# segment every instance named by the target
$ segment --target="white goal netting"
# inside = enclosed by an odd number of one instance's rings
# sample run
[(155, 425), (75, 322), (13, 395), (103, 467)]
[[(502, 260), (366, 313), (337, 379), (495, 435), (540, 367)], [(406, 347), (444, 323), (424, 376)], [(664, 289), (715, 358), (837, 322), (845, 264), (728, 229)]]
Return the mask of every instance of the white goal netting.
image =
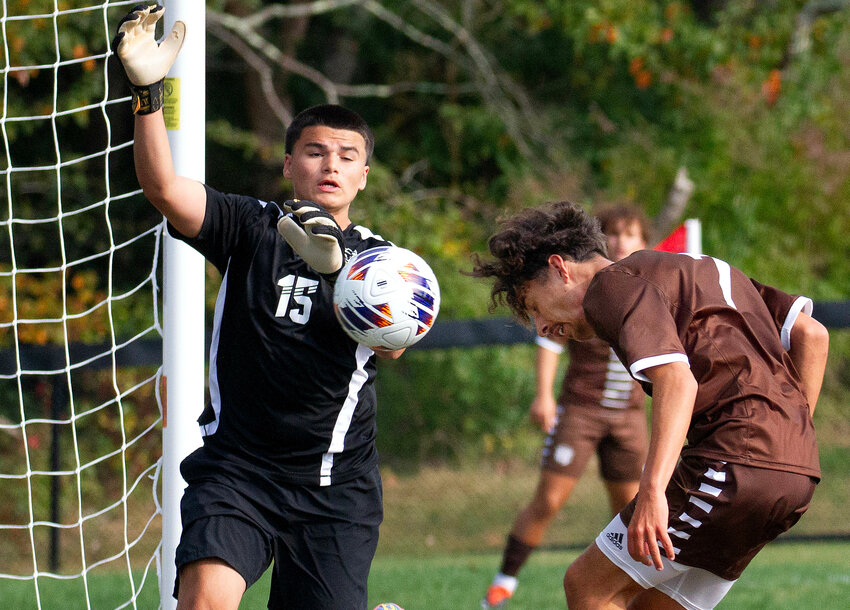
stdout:
[(4, 204), (0, 216), (0, 598), (8, 608), (81, 608), (156, 607), (159, 599), (156, 571), (159, 558), (161, 518), (159, 491), (162, 421), (159, 393), (161, 369), (161, 334), (159, 293), (161, 218), (141, 196), (132, 167), (132, 122), (125, 88), (108, 50), (118, 20), (137, 2), (95, 2), (91, 0), (3, 0), (1, 21), (3, 54), (0, 180)]

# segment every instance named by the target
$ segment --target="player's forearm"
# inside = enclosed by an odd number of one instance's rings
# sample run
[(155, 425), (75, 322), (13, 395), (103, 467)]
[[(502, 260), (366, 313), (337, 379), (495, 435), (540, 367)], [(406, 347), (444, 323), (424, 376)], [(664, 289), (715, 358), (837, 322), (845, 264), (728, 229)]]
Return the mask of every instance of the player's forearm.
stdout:
[(644, 372), (653, 384), (652, 415), (652, 424), (649, 451), (640, 484), (641, 491), (654, 495), (663, 494), (679, 458), (687, 433), (693, 411), (698, 385), (686, 363), (676, 362), (648, 369)]
[(206, 194), (202, 184), (196, 181), (177, 175), (174, 169), (170, 146), (161, 111), (145, 115), (135, 115), (134, 143), (134, 161), (138, 181), (147, 199), (184, 235), (194, 237), (200, 232), (205, 210)]
[(559, 357), (559, 353), (542, 346), (538, 346), (537, 350), (536, 371), (537, 396), (550, 396), (552, 395)]
[(805, 313), (800, 313), (797, 318), (791, 330), (791, 343), (789, 354), (801, 379), (803, 391), (809, 404), (810, 413), (814, 413), (822, 385), (828, 354), (829, 337), (827, 329), (821, 324)]
[(162, 209), (168, 190), (177, 177), (173, 165), (172, 156), (161, 110), (155, 113), (144, 115), (135, 115), (134, 124), (134, 160), (137, 178), (146, 196), (152, 204), (165, 213)]

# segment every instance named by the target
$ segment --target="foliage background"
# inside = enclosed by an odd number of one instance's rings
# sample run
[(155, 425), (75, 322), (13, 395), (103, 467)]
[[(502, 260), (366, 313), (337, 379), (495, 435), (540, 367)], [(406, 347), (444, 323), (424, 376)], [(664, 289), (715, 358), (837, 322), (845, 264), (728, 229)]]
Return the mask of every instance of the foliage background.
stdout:
[[(354, 220), (423, 255), (435, 267), (443, 292), (442, 320), (488, 316), (488, 287), (463, 275), (473, 253), (482, 253), (500, 215), (549, 200), (568, 199), (593, 207), (613, 200), (642, 206), (653, 219), (662, 215), (677, 171), (684, 166), (696, 187), (682, 216), (702, 219), (704, 251), (726, 260), (767, 283), (820, 300), (849, 299), (850, 171), (850, 13), (846, 2), (465, 0), (460, 2), (391, 0), (378, 3), (405, 23), (406, 31), (393, 27), (371, 3), (358, 3), (300, 20), (277, 19), (256, 30), (295, 59), (322, 72), (339, 87), (329, 88), (270, 63), (279, 102), (292, 111), (335, 99), (359, 111), (376, 130), (377, 144), (368, 186), (352, 207)], [(448, 531), (455, 540), (484, 531), (471, 545), (500, 547), (512, 518), (529, 498), (541, 439), (525, 415), (534, 392), (533, 346), (484, 346), (473, 349), (410, 351), (399, 361), (380, 363), (379, 447), (386, 472), (388, 519), (381, 548), (410, 553), (409, 533), (418, 532), (426, 549)], [(246, 93), (208, 106), (210, 174), (219, 188), (275, 199), (287, 196), (288, 185), (280, 178), (282, 129), (243, 56), (224, 42), (214, 16), (208, 67), (224, 90)], [(850, 524), (838, 508), (849, 500), (844, 471), (850, 460), (850, 420), (844, 408), (850, 376), (847, 331), (833, 331), (829, 369), (818, 416), (824, 474), (818, 501), (798, 531), (850, 531)], [(604, 519), (592, 501), (585, 512), (579, 499), (551, 530), (550, 540), (581, 541), (589, 523)], [(464, 490), (450, 499), (458, 511), (414, 510), (422, 498), (448, 489)], [(261, 14), (267, 3), (208, 3), (209, 12)], [(367, 84), (420, 84), (385, 97), (361, 94)], [(408, 485), (404, 474), (423, 474)], [(448, 49), (421, 40), (439, 39)], [(447, 474), (445, 467), (471, 473)], [(479, 525), (464, 521), (476, 513)], [(494, 492), (503, 502), (490, 504)]]
[[(704, 249), (769, 284), (822, 301), (850, 299), (850, 207), (850, 10), (846, 1), (664, 0), (339, 0), (285, 4), (260, 0), (207, 0), (207, 174), (213, 187), (274, 200), (289, 196), (283, 176), (283, 134), (289, 116), (309, 105), (336, 100), (360, 112), (373, 125), (378, 141), (367, 188), (355, 202), (352, 218), (430, 260), (439, 277), (443, 295), (442, 320), (488, 316), (488, 287), (463, 275), (473, 253), (482, 253), (500, 215), (549, 200), (572, 199), (589, 207), (614, 200), (639, 205), (653, 218), (663, 213), (676, 172), (684, 166), (696, 186), (683, 215), (702, 219)], [(14, 206), (0, 220), (9, 228), (11, 216), (34, 221), (23, 230), (0, 231), (0, 347), (14, 345), (13, 316), (53, 319), (96, 308), (68, 330), (56, 322), (20, 326), (18, 339), (36, 346), (131, 335), (151, 324), (151, 304), (116, 306), (113, 329), (96, 309), (106, 293), (136, 285), (141, 268), (132, 249), (117, 257), (111, 287), (102, 259), (73, 270), (61, 269), (60, 256), (82, 258), (108, 247), (106, 219), (119, 237), (147, 231), (159, 221), (151, 206), (136, 195), (110, 207), (107, 215), (86, 212), (91, 202), (135, 186), (129, 150), (113, 152), (108, 173), (94, 161), (62, 166), (62, 194), (52, 189), (49, 171), (18, 172), (0, 185)], [(484, 462), (498, 477), (519, 468), (524, 478), (532, 477), (540, 439), (525, 417), (534, 390), (533, 346), (484, 346), (473, 349), (411, 350), (400, 361), (380, 364), (379, 444), (392, 493), (394, 476), (436, 467), (462, 470)], [(85, 4), (68, 0), (11, 0), (4, 5), (9, 15), (45, 15), (25, 21), (6, 21), (5, 118), (33, 115), (33, 121), (3, 123), (9, 145), (2, 153), (6, 165), (25, 167), (82, 157), (129, 138), (132, 126), (126, 107), (91, 108), (92, 101), (126, 95), (121, 73), (107, 52), (112, 30), (132, 3), (111, 3), (105, 13), (73, 12), (54, 19), (49, 15)], [(850, 501), (842, 481), (850, 458), (850, 418), (844, 408), (850, 383), (848, 332), (834, 329), (824, 397), (817, 416), (826, 481), (820, 492), (834, 508)], [(131, 417), (147, 425), (158, 416), (150, 387), (126, 404)], [(39, 380), (27, 379), (21, 389), (36, 416), (50, 409)], [(0, 416), (19, 419), (18, 388), (0, 382)], [(57, 271), (13, 279), (12, 262), (19, 267), (57, 267)], [(108, 440), (109, 417), (99, 416), (90, 447)], [(821, 526), (850, 532), (850, 523), (838, 513), (825, 515)], [(112, 385), (87, 373), (78, 383), (110, 394)], [(220, 278), (208, 267), (209, 318)], [(511, 514), (489, 517), (500, 537)], [(59, 203), (69, 215), (58, 228), (54, 219)], [(56, 56), (70, 63), (49, 69)], [(58, 308), (63, 293), (70, 310)]]
[[(678, 168), (685, 167), (696, 186), (684, 215), (702, 219), (704, 249), (766, 282), (820, 300), (843, 300), (850, 294), (848, 263), (850, 132), (849, 114), (850, 13), (842, 2), (680, 2), (476, 0), (428, 3), (398, 0), (379, 3), (419, 32), (445, 42), (456, 54), (436, 52), (407, 37), (360, 2), (298, 21), (278, 19), (257, 30), (303, 63), (322, 71), (341, 86), (409, 82), (449, 84), (441, 93), (409, 91), (388, 96), (341, 95), (339, 101), (359, 111), (374, 126), (378, 142), (369, 185), (354, 205), (353, 218), (433, 261), (443, 289), (442, 319), (487, 316), (487, 287), (462, 275), (474, 252), (483, 252), (499, 215), (552, 199), (571, 199), (589, 206), (616, 200), (642, 206), (652, 218), (660, 213)], [(400, 362), (381, 365), (381, 447), (390, 458), (447, 459), (514, 451), (532, 390), (531, 352), (518, 347), (408, 354)], [(211, 82), (221, 83), (221, 90), (246, 92), (222, 101), (210, 90), (208, 159), (216, 187), (273, 199), (287, 196), (287, 185), (281, 180), (281, 132), (241, 57), (215, 36), (210, 39)], [(293, 111), (328, 100), (327, 90), (277, 67), (273, 76), (279, 99)], [(261, 2), (209, 2), (210, 12), (259, 12), (267, 5)], [(833, 348), (832, 376), (846, 382), (845, 355), (838, 342)], [(467, 60), (470, 39), (486, 60), (490, 73)]]

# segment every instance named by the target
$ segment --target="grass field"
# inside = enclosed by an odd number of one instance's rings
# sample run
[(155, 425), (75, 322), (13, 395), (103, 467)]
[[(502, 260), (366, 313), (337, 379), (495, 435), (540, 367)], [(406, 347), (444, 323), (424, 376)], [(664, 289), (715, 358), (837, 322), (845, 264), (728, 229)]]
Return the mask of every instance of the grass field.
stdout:
[[(499, 563), (502, 544), (517, 512), (531, 496), (539, 472), (532, 463), (507, 462), (471, 470), (434, 467), (422, 470), (415, 476), (396, 476), (390, 471), (384, 472), (386, 516), (370, 581), (370, 609), (382, 601), (395, 601), (407, 610), (428, 610), (476, 608)], [(791, 542), (791, 538), (770, 544), (751, 565), (720, 607), (724, 609), (791, 609), (846, 610), (850, 604), (850, 542)], [(563, 548), (588, 541), (608, 520), (603, 487), (597, 476), (589, 475), (581, 479), (568, 504), (546, 533), (549, 548)], [(525, 567), (511, 610), (565, 608), (561, 586), (564, 570), (579, 550), (536, 552)], [(811, 509), (791, 532), (791, 537), (827, 531), (850, 531), (845, 508), (849, 493), (842, 465), (848, 461), (826, 459), (825, 470), (832, 471), (817, 492)], [(88, 574), (90, 608), (101, 610), (120, 607), (132, 596), (128, 577), (119, 573), (121, 561)], [(82, 579), (39, 578), (41, 608), (61, 610), (87, 608)], [(32, 582), (0, 580), (0, 600), (4, 610), (25, 610), (38, 608)], [(133, 576), (139, 593), (136, 607), (145, 610), (159, 607), (156, 575), (150, 572), (142, 588), (140, 572)], [(247, 592), (241, 607), (249, 610), (265, 608), (269, 583), (268, 575)], [(63, 559), (63, 574), (74, 572), (74, 553)]]
[[(500, 551), (515, 517), (531, 498), (539, 478), (539, 470), (533, 460), (506, 460), (481, 464), (472, 470), (435, 466), (421, 469), (415, 476), (395, 475), (387, 469), (383, 472), (384, 485), (385, 514), (377, 556), (418, 555)], [(817, 488), (809, 510), (790, 532), (795, 536), (850, 531), (850, 487), (847, 483), (847, 473), (850, 466), (850, 448), (834, 445), (821, 450), (823, 479)], [(567, 547), (589, 543), (610, 519), (605, 490), (593, 458), (565, 505), (547, 529), (544, 545)]]
[[(790, 609), (846, 610), (850, 605), (850, 543), (803, 543), (777, 542), (765, 549), (755, 560), (719, 607), (726, 610)], [(376, 557), (370, 580), (370, 608), (381, 602), (393, 601), (408, 610), (452, 610), (477, 608), (481, 597), (499, 563), (499, 554), (454, 554), (426, 558)], [(523, 570), (518, 589), (510, 610), (545, 610), (565, 607), (561, 582), (566, 567), (579, 551), (542, 551), (535, 554)], [(242, 606), (247, 609), (264, 608), (267, 584), (263, 581), (247, 593)]]
[[(792, 608), (845, 609), (850, 607), (850, 545), (833, 543), (805, 544), (784, 543), (769, 547), (751, 566), (723, 603), (722, 608), (741, 610)], [(499, 555), (460, 555), (430, 559), (426, 562), (414, 559), (378, 558), (374, 564), (370, 584), (371, 602), (394, 601), (408, 610), (434, 610), (476, 607), (499, 562)], [(543, 551), (534, 555), (522, 572), (520, 585), (511, 606), (512, 610), (548, 609), (565, 607), (561, 583), (565, 568), (578, 552)]]
[[(850, 607), (850, 542), (775, 542), (764, 550), (753, 562), (719, 608), (729, 610), (845, 610)], [(374, 561), (370, 582), (370, 608), (381, 602), (392, 601), (409, 610), (452, 610), (477, 608), (481, 596), (499, 562), (497, 553), (479, 554), (460, 553), (430, 556), (426, 558), (380, 556)], [(523, 570), (519, 587), (510, 610), (532, 610), (565, 608), (561, 583), (565, 568), (579, 552), (575, 551), (541, 551), (535, 554)], [(126, 576), (95, 576), (90, 581), (91, 607), (97, 609), (115, 608), (128, 598)], [(66, 610), (86, 607), (80, 584), (47, 581), (42, 588), (42, 608), (46, 610)], [(0, 598), (5, 609), (24, 610), (37, 607), (32, 584), (27, 582), (0, 582)], [(267, 573), (243, 598), (242, 610), (265, 609), (270, 578)], [(154, 577), (143, 589), (136, 605), (140, 609), (158, 608), (158, 596)]]

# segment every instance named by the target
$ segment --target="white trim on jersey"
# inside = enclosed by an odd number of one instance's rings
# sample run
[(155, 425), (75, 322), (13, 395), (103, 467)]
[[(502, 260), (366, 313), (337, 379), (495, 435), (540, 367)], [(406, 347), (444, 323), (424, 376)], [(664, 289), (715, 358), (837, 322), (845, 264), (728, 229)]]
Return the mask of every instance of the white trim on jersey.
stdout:
[(800, 312), (806, 313), (807, 315), (811, 315), (813, 308), (813, 303), (811, 299), (807, 297), (798, 297), (792, 305), (787, 315), (780, 332), (782, 345), (787, 352), (791, 347), (791, 330)]
[(628, 398), (631, 395), (632, 385), (631, 379), (628, 381), (619, 381), (607, 379), (604, 385), (604, 390), (603, 395), (611, 398), (618, 397)]
[(600, 405), (607, 408), (616, 409), (621, 409), (629, 407), (631, 399), (633, 386), (633, 381), (628, 371), (619, 359), (613, 349), (609, 347), (609, 357)]
[(550, 339), (537, 335), (535, 341), (538, 346), (548, 350), (556, 354), (560, 354), (564, 352), (564, 347), (560, 344)]
[(346, 434), (350, 426), (355, 409), (358, 403), (358, 394), (368, 379), (368, 374), (365, 369), (366, 364), (374, 352), (369, 348), (358, 344), (355, 355), (357, 367), (353, 372), (349, 384), (347, 396), (337, 417), (332, 434), (331, 440), (328, 450), (322, 457), (320, 477), (320, 486), (327, 486), (331, 484), (331, 471), (333, 467), (334, 455), (343, 451)]
[(353, 229), (358, 232), (358, 233), (364, 241), (373, 238), (383, 241), (387, 242), (389, 244), (395, 246), (391, 241), (385, 240), (380, 234), (375, 234), (369, 229), (360, 225), (354, 225)]
[(642, 374), (641, 371), (652, 367), (675, 362), (683, 362), (689, 366), (689, 360), (686, 354), (680, 353), (670, 353), (643, 358), (638, 360), (632, 364), (629, 370), (634, 378), (641, 381), (650, 382), (649, 378)]
[(609, 376), (615, 373), (627, 373), (625, 365), (621, 362), (614, 349), (609, 346), (609, 351), (608, 366), (607, 368)]
[(619, 392), (615, 393), (608, 391), (606, 391), (601, 399), (599, 404), (604, 407), (611, 409), (623, 409), (629, 407), (629, 400), (631, 397), (631, 391), (627, 392)]
[(611, 363), (606, 374), (606, 379), (619, 382), (631, 382), (632, 378), (627, 369), (617, 360), (617, 365), (616, 367)]
[(211, 405), (215, 415), (214, 420), (208, 424), (200, 426), (202, 436), (208, 436), (216, 433), (219, 424), (221, 408), (221, 398), (217, 373), (217, 353), (220, 339), (221, 325), (228, 279), (229, 263), (225, 271), (216, 300), (209, 358), (209, 388)]
[(716, 258), (712, 257), (712, 259), (718, 271), (719, 277), (718, 281), (725, 301), (728, 305), (734, 309), (738, 309), (737, 308), (732, 298), (731, 289), (731, 266), (726, 262)]

